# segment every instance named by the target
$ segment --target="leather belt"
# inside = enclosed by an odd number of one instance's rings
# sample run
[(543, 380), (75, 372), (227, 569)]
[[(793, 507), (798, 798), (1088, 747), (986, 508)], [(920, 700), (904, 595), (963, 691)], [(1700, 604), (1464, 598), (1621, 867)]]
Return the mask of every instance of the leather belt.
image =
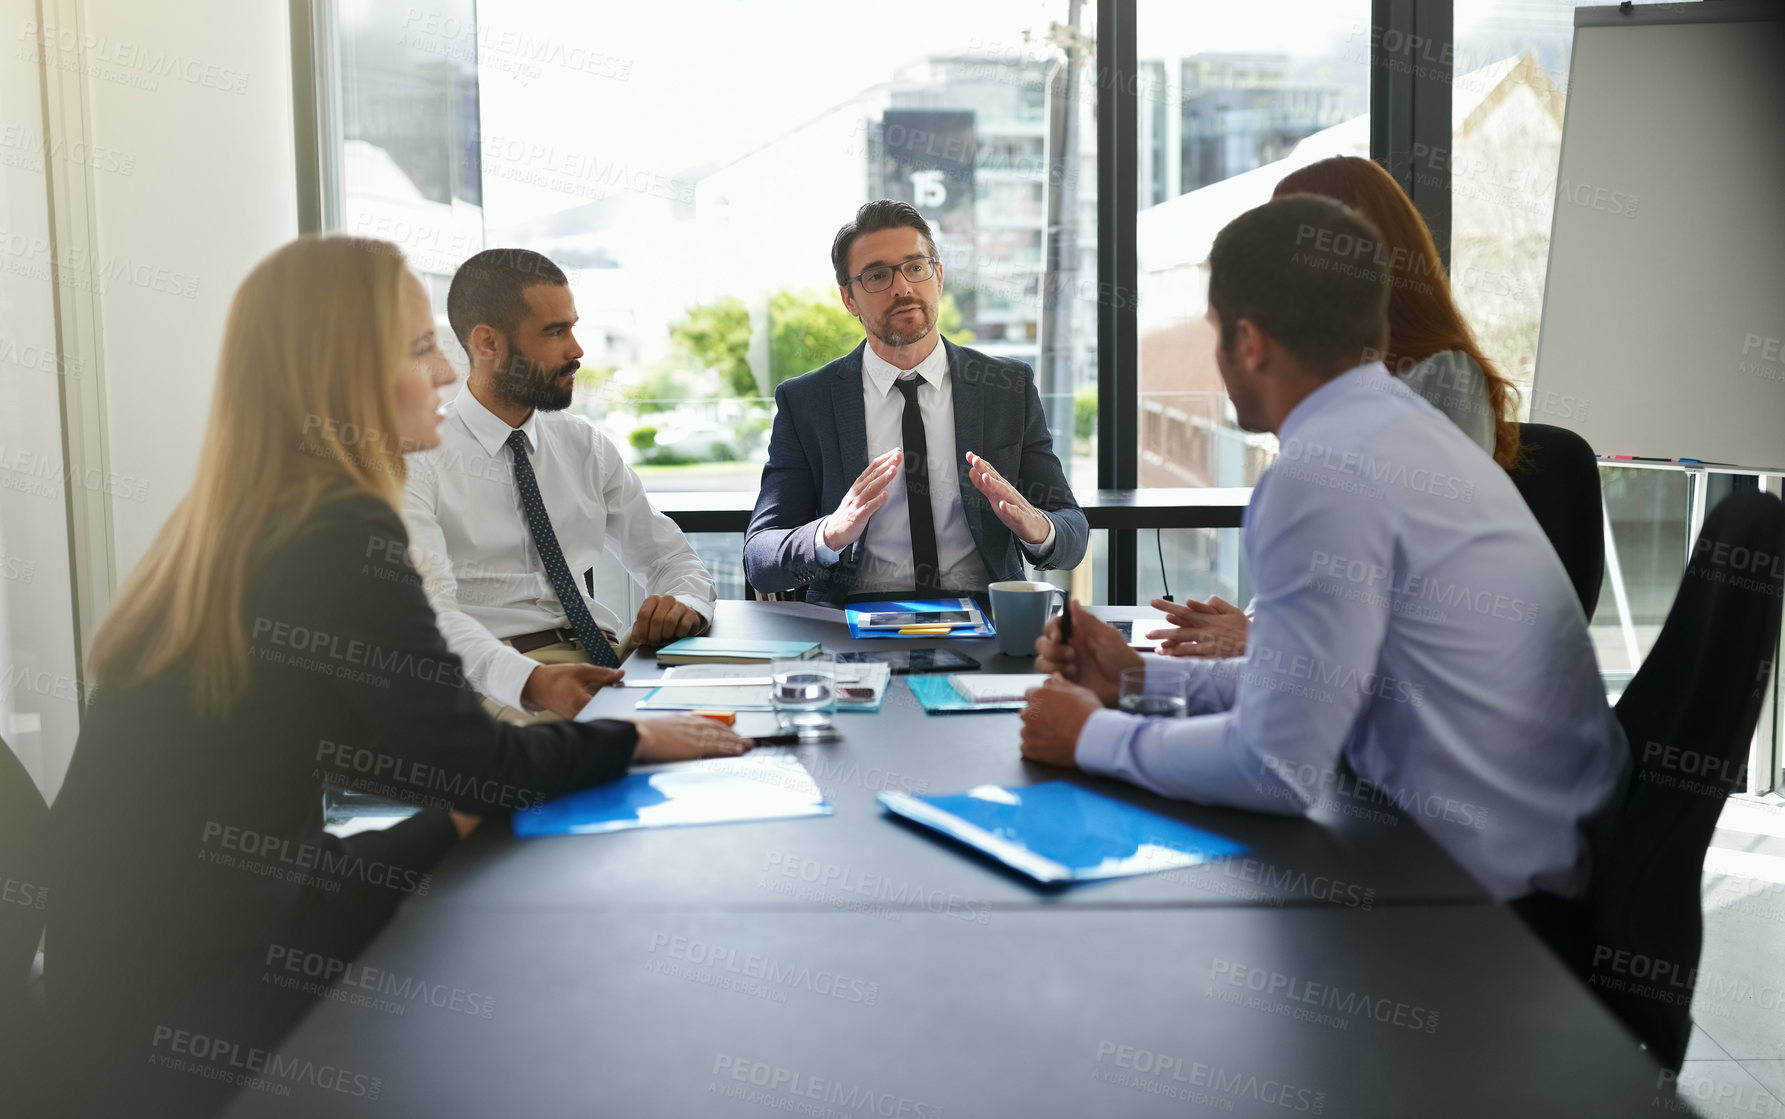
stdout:
[[(504, 642), (523, 654), (545, 646), (562, 643), (566, 643), (581, 649), (581, 642), (574, 630), (566, 627), (548, 629), (504, 639)], [(617, 649), (618, 643), (613, 634), (604, 628), (602, 632)]]

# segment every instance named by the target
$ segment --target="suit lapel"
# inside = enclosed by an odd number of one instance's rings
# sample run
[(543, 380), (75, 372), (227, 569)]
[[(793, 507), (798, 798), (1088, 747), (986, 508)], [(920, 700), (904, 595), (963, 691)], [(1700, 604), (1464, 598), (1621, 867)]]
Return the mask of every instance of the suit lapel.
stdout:
[(863, 374), (862, 359), (865, 340), (842, 364), (830, 384), (831, 414), (835, 420), (840, 455), (841, 487), (845, 490), (867, 468), (868, 458), (862, 383)]
[(983, 556), (986, 550), (981, 525), (981, 511), (989, 511), (987, 503), (971, 483), (965, 457), (967, 452), (979, 453), (983, 447), (984, 425), (984, 394), (979, 384), (978, 370), (973, 376), (963, 376), (963, 361), (960, 349), (944, 337), (943, 342), (948, 356), (949, 376), (954, 413), (955, 459), (953, 466), (959, 485), (963, 511), (973, 538)]

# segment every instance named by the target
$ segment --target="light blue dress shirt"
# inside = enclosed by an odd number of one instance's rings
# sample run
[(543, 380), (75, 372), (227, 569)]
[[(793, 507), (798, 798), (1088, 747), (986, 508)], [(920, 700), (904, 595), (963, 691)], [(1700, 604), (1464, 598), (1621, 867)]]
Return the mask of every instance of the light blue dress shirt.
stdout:
[(1622, 788), (1628, 766), (1625, 738), (1608, 705), (1578, 599), (1559, 560), (1504, 471), (1463, 433), (1375, 362), (1338, 376), (1301, 401), (1280, 427), (1280, 457), (1259, 479), (1246, 514), (1243, 540), (1256, 591), (1247, 657), (1219, 661), (1149, 657), (1149, 672), (1188, 671), (1191, 717), (1172, 721), (1099, 710), (1084, 726), (1075, 753), (1079, 765), (1180, 799), (1295, 815), (1347, 786), (1338, 776), (1340, 759), (1409, 815), (1500, 900), (1542, 890), (1572, 898), (1586, 888), (1589, 852), (1583, 828)]

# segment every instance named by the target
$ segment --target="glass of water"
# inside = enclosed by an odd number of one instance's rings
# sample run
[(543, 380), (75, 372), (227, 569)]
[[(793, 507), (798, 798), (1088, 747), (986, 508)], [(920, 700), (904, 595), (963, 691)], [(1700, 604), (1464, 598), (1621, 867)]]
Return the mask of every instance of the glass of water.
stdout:
[(802, 659), (777, 659), (772, 662), (771, 702), (782, 733), (797, 733), (802, 739), (821, 740), (834, 736), (833, 718), (836, 707), (836, 667), (834, 654), (822, 653), (815, 657)]
[(1183, 717), (1187, 714), (1187, 689), (1188, 673), (1172, 666), (1158, 665), (1149, 669), (1145, 667), (1125, 669), (1121, 674), (1117, 706), (1123, 711), (1144, 716)]

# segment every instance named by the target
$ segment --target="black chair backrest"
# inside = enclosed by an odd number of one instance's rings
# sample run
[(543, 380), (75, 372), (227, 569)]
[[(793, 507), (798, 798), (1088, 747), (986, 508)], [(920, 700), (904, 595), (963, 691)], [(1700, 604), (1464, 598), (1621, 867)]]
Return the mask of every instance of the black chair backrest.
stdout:
[(1509, 475), (1562, 561), (1589, 622), (1593, 616), (1601, 588), (1604, 571), (1604, 543), (1603, 510), (1597, 461), (1589, 445), (1572, 430), (1544, 424), (1520, 423), (1521, 454)]
[(1727, 496), (1707, 517), (1670, 612), (1656, 642), (1615, 707), (1632, 755), (1631, 780), (1614, 835), (1593, 873), (1593, 941), (1588, 980), (1598, 994), (1670, 1068), (1678, 1068), (1689, 1036), (1691, 994), (1702, 942), (1701, 881), (1706, 850), (1728, 792), (1744, 788), (1746, 757), (1774, 667), (1785, 587), (1785, 503), (1756, 489)]
[(50, 834), (49, 810), (33, 779), (6, 743), (0, 739), (0, 893), (0, 1006), (9, 1009), (24, 999), (26, 984), (45, 923)]

